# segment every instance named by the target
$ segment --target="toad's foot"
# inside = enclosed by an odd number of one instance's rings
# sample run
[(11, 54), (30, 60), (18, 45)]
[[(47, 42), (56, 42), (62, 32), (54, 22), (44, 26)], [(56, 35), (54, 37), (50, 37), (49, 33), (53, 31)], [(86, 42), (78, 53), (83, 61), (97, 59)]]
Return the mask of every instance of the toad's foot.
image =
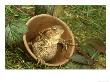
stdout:
[(46, 62), (40, 57), (38, 57), (38, 65), (39, 63), (44, 64)]

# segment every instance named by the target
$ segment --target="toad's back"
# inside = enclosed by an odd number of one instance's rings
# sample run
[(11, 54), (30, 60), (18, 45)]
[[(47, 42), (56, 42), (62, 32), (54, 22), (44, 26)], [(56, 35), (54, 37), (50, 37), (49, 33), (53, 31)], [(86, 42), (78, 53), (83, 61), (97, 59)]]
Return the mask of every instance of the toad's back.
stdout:
[(51, 27), (53, 28), (48, 28), (43, 31), (39, 36), (34, 39), (36, 40), (33, 40), (32, 45), (33, 52), (37, 57), (41, 58), (46, 61), (48, 61), (54, 57), (57, 51), (57, 43), (58, 43), (60, 39), (62, 34), (63, 34), (64, 30), (60, 27), (62, 26), (57, 25), (55, 26)]

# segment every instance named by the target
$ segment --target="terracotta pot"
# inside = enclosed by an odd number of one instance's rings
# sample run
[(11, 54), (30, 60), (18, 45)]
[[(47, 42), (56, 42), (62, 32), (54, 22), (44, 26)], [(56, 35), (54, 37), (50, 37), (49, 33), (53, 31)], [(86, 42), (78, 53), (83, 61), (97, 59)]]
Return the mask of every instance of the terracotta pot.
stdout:
[[(29, 53), (35, 60), (39, 60), (33, 53), (31, 49), (28, 44), (28, 42), (29, 42), (37, 36), (40, 31), (46, 28), (50, 27), (54, 25), (60, 25), (64, 28), (64, 32), (61, 37), (62, 38), (67, 41), (70, 40), (71, 43), (75, 45), (74, 36), (68, 26), (62, 21), (56, 17), (50, 15), (42, 14), (41, 15), (35, 16), (30, 19), (26, 24), (28, 28), (28, 32), (24, 33), (23, 38), (24, 44), (26, 48)], [(66, 49), (68, 50), (66, 51), (61, 52), (60, 49), (60, 47), (56, 54), (54, 58), (49, 61), (44, 63), (45, 65), (52, 66), (57, 66), (62, 65), (68, 62), (70, 58), (73, 54), (75, 47), (76, 46), (70, 46)]]

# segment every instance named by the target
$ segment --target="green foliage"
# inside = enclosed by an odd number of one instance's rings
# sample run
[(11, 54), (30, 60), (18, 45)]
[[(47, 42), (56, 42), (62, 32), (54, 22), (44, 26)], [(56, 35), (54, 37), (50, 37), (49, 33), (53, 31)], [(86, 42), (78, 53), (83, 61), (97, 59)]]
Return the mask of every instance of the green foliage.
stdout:
[(14, 44), (16, 44), (22, 41), (22, 39), (23, 33), (27, 31), (26, 27), (27, 28), (25, 25), (25, 24), (26, 23), (21, 20), (14, 20), (13, 22), (7, 25), (5, 31), (6, 29), (5, 33), (6, 31), (5, 38), (6, 36), (6, 40), (5, 40), (7, 45), (5, 46), (9, 45), (7, 46), (11, 46), (10, 47)]
[(17, 6), (11, 5), (6, 5), (5, 8), (5, 13), (6, 11), (5, 16), (7, 17), (11, 17), (10, 21), (11, 20), (14, 19), (12, 20), (23, 18), (21, 19), (27, 18), (31, 18), (28, 16), (30, 15), (26, 13), (16, 7)]
[(70, 27), (76, 37), (80, 43), (84, 41), (89, 38), (99, 38), (104, 41), (105, 41), (105, 37), (106, 31), (105, 29), (106, 25), (106, 7), (104, 6), (100, 6), (84, 5), (80, 6), (76, 5), (74, 7), (74, 5), (72, 6), (65, 6), (64, 8), (65, 12), (64, 10), (64, 16), (61, 16), (60, 19), (61, 19), (67, 23)]

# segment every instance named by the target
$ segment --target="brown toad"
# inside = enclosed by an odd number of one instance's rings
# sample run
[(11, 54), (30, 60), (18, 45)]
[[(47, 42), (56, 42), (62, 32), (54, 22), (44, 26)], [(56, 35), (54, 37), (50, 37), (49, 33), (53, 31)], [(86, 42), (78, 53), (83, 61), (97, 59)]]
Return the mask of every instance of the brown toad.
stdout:
[(33, 52), (38, 58), (42, 60), (47, 61), (51, 60), (55, 55), (57, 51), (57, 45), (60, 41), (62, 33), (63, 35), (64, 30), (60, 25), (57, 25), (53, 26), (49, 28), (46, 29), (40, 33), (40, 35), (35, 38), (32, 42), (32, 48)]

